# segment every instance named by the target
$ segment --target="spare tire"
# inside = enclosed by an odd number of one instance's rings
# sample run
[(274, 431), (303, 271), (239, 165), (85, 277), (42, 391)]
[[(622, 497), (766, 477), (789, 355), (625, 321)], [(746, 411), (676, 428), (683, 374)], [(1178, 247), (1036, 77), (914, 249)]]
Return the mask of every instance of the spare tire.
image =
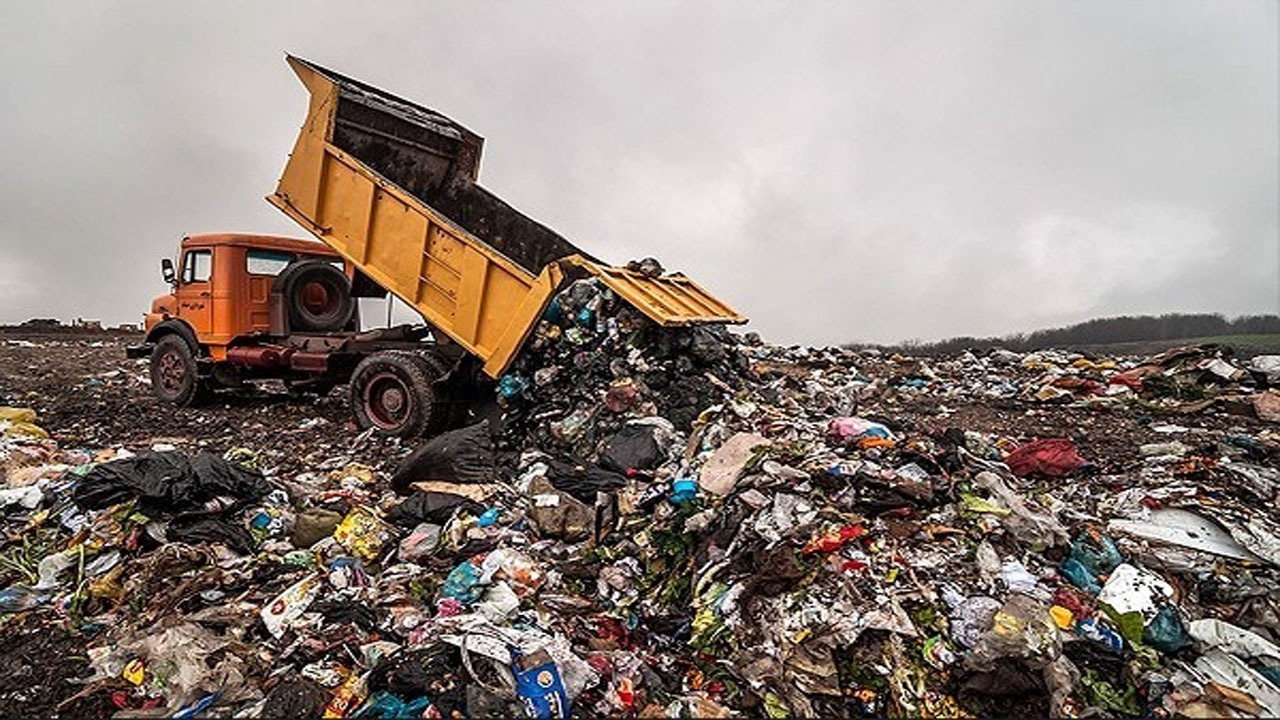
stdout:
[(274, 287), (284, 305), (288, 322), (289, 332), (302, 331), (325, 332), (342, 330), (349, 324), (355, 312), (356, 300), (352, 297), (349, 279), (339, 268), (324, 260), (306, 260), (290, 264), (275, 280)]

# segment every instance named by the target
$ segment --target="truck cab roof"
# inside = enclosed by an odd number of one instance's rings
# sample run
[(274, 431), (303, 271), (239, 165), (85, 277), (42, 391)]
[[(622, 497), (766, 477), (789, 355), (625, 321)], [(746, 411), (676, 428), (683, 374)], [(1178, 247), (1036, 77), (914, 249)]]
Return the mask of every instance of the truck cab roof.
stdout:
[(245, 233), (191, 234), (183, 238), (182, 248), (218, 246), (222, 245), (248, 247), (338, 258), (342, 257), (323, 242), (281, 236)]

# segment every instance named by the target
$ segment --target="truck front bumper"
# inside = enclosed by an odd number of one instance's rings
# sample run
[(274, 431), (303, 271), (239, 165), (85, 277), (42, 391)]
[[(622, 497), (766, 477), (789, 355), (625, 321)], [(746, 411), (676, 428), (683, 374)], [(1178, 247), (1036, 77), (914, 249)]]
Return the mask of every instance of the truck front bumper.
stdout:
[(125, 346), (127, 359), (135, 359), (149, 357), (152, 353), (155, 347), (154, 343), (144, 343), (137, 345)]

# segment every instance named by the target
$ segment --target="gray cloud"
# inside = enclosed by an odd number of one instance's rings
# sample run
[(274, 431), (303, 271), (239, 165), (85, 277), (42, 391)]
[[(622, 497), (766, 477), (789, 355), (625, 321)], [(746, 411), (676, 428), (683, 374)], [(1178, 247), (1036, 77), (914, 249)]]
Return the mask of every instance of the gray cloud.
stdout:
[(290, 51), (443, 111), (487, 137), (484, 185), (595, 253), (615, 262), (650, 253), (689, 273), (752, 316), (752, 327), (774, 340), (817, 343), (1001, 333), (1119, 313), (1205, 310), (1242, 313), (1280, 310), (1279, 6), (1268, 2), (1036, 2), (809, 3), (620, 3), (319, 4), (9, 3), (0, 37), (0, 148), (0, 322), (47, 316), (134, 320), (160, 291), (157, 263), (184, 233), (226, 230), (302, 233), (266, 203), (304, 111), (305, 94), (281, 60)]

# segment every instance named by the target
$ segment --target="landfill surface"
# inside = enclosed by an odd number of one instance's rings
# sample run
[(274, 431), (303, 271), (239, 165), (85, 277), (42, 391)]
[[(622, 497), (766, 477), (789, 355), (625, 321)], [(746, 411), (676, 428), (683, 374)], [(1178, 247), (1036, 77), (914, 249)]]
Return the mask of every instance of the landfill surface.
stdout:
[(969, 717), (990, 716), (1275, 717), (1280, 704), (1280, 356), (1236, 360), (1224, 347), (1181, 348), (1150, 358), (1085, 356), (1061, 350), (919, 358), (862, 351), (775, 346), (718, 328), (658, 329), (590, 279), (570, 286), (552, 303), (520, 358), (494, 389), (495, 409), (438, 438), (402, 442), (359, 432), (339, 390), (317, 400), (268, 389), (196, 409), (173, 409), (150, 399), (145, 361), (123, 360), (123, 340), (61, 337), (0, 338), (0, 513), (0, 715), (82, 717)]

